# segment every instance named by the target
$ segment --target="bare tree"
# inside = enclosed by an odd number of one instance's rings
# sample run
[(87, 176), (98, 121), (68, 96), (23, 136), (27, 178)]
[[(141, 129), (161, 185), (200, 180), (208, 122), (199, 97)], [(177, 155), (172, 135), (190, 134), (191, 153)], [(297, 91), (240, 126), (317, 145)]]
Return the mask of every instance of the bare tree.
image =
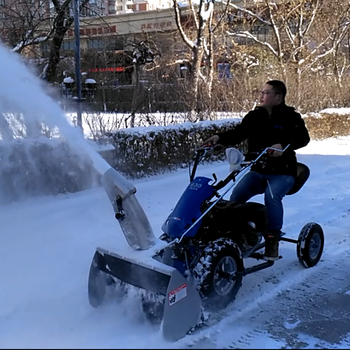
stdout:
[[(343, 86), (342, 80), (349, 67), (349, 49), (350, 11), (350, 2), (339, 0), (332, 1), (332, 6), (327, 6), (325, 5), (315, 25), (315, 30), (313, 34), (316, 42), (323, 42), (323, 33), (328, 33), (328, 42), (325, 42), (322, 48), (323, 50), (323, 57), (328, 58), (322, 61), (325, 71), (331, 71), (339, 89), (342, 90)], [(321, 64), (317, 67), (320, 68)]]
[[(13, 51), (20, 53), (25, 49), (33, 48), (37, 44), (45, 42), (49, 42), (49, 57), (46, 65), (41, 75), (42, 78), (50, 82), (55, 80), (57, 66), (61, 59), (60, 54), (61, 46), (64, 38), (67, 32), (72, 26), (74, 22), (73, 7), (73, 0), (50, 0), (50, 11), (45, 6), (45, 1), (20, 0), (8, 0), (5, 5), (0, 7), (0, 14), (4, 20), (0, 21), (0, 31), (5, 43), (11, 47)], [(79, 0), (79, 12), (90, 10), (88, 4), (90, 0)]]
[(134, 89), (132, 103), (130, 119), (130, 127), (135, 127), (135, 114), (139, 107), (140, 102), (141, 84), (140, 79), (141, 67), (147, 64), (155, 62), (154, 61), (156, 57), (161, 55), (155, 43), (151, 41), (144, 40), (133, 43), (130, 43), (130, 45), (133, 49), (133, 55), (134, 77)]
[[(177, 1), (178, 0), (173, 0), (174, 4), (176, 22), (180, 35), (184, 42), (190, 49), (192, 53), (190, 83), (193, 98), (191, 106), (191, 113), (200, 111), (199, 98), (199, 90), (200, 82), (203, 82), (209, 99), (211, 98), (214, 66), (213, 50), (214, 44), (214, 32), (219, 26), (227, 11), (230, 0), (228, 0), (221, 16), (219, 16), (217, 22), (214, 16), (214, 6), (215, 0), (206, 1), (200, 0), (199, 5), (194, 7), (192, 0), (189, 0), (190, 18), (194, 25), (194, 31), (187, 34), (184, 27), (181, 17), (181, 9)], [(207, 72), (203, 75), (202, 68), (202, 64), (207, 62)], [(193, 35), (194, 39), (190, 39)]]
[[(30, 0), (24, 0), (20, 1), (16, 0), (7, 0), (0, 8), (0, 14), (2, 19), (0, 22), (0, 34), (4, 42), (15, 52), (21, 53), (25, 49), (30, 49), (34, 45), (48, 40), (48, 39), (52, 33), (52, 29), (50, 24), (51, 20), (50, 17), (45, 15), (45, 2), (39, 2), (35, 4)], [(36, 54), (33, 51), (33, 56)]]
[[(57, 66), (60, 60), (60, 51), (63, 40), (67, 32), (71, 27), (74, 22), (73, 9), (73, 0), (64, 0), (61, 4), (61, 0), (51, 0), (53, 5), (54, 13), (54, 17), (53, 28), (50, 43), (50, 52), (47, 66), (45, 68), (42, 77), (49, 82), (53, 82), (55, 79)], [(79, 3), (79, 12), (88, 4), (89, 0), (81, 0)]]
[[(293, 67), (297, 94), (296, 104), (300, 104), (301, 94), (300, 86), (302, 74), (316, 65), (320, 60), (329, 55), (335, 54), (339, 51), (339, 46), (348, 32), (350, 24), (349, 18), (350, 14), (350, 5), (347, 1), (335, 0), (297, 0), (281, 1), (272, 3), (268, 0), (264, 0), (249, 9), (230, 4), (232, 8), (249, 18), (250, 28), (237, 27), (233, 30), (229, 30), (228, 34), (238, 38), (245, 38), (256, 43), (270, 52), (276, 58), (279, 65), (281, 78), (287, 81), (287, 72), (286, 67)], [(252, 26), (266, 27), (271, 34), (264, 41), (251, 31)]]

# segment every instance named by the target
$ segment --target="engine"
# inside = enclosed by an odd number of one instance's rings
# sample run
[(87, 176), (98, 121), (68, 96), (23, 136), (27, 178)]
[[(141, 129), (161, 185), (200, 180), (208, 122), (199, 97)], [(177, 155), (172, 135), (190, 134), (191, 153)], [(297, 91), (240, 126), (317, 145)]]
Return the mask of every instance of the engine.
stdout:
[(267, 229), (267, 215), (265, 206), (259, 203), (253, 202), (248, 202), (244, 204), (222, 200), (215, 205), (203, 219), (203, 222), (196, 238), (201, 235), (201, 240), (208, 242), (221, 237), (227, 237), (232, 239), (239, 247), (242, 253), (250, 252), (252, 248), (259, 244)]

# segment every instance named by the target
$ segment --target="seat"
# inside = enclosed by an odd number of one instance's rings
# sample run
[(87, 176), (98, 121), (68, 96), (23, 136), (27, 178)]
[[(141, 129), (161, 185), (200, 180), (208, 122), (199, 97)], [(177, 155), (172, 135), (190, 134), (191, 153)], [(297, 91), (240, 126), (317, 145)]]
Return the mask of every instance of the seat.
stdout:
[(309, 178), (310, 172), (309, 168), (304, 164), (298, 162), (297, 165), (297, 174), (295, 182), (292, 188), (287, 194), (287, 195), (291, 195), (296, 193), (300, 190), (307, 180)]

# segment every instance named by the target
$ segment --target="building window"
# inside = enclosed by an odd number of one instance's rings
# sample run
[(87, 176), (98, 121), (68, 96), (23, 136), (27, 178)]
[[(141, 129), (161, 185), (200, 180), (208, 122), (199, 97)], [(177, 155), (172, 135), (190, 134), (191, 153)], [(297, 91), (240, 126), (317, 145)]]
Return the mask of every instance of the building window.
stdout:
[(267, 40), (268, 32), (268, 27), (264, 26), (253, 26), (252, 30), (251, 28), (251, 33), (256, 36), (259, 40), (265, 41)]
[(105, 49), (106, 45), (105, 41), (102, 39), (94, 38), (96, 39), (90, 39), (88, 42), (88, 48), (90, 49), (101, 50)]
[(110, 14), (114, 14), (116, 11), (115, 5), (109, 5), (108, 10), (108, 11)]
[(48, 43), (42, 43), (41, 45), (42, 57), (44, 58), (49, 56), (50, 52), (50, 44)]
[(232, 76), (230, 70), (230, 64), (228, 63), (219, 63), (217, 64), (218, 74), (218, 78), (221, 79), (228, 79), (232, 78)]
[(75, 42), (73, 41), (63, 41), (62, 44), (62, 50), (65, 51), (74, 51), (75, 47)]

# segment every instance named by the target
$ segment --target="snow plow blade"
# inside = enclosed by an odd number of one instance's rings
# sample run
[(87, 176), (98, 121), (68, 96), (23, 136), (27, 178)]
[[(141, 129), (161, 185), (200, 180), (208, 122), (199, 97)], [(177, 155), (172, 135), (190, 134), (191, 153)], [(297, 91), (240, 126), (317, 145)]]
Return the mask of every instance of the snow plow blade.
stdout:
[[(164, 338), (168, 341), (174, 342), (183, 337), (193, 328), (197, 325), (201, 317), (202, 310), (200, 297), (197, 291), (185, 278), (178, 270), (154, 259), (148, 255), (144, 260), (127, 257), (108, 251), (101, 248), (97, 248), (91, 266), (96, 271), (101, 271), (123, 282), (152, 293), (164, 297), (164, 302), (162, 322), (162, 331)], [(95, 284), (93, 280), (95, 274), (92, 274), (90, 269), (89, 284), (89, 297), (90, 301), (99, 296), (94, 295), (95, 289), (90, 286)]]

